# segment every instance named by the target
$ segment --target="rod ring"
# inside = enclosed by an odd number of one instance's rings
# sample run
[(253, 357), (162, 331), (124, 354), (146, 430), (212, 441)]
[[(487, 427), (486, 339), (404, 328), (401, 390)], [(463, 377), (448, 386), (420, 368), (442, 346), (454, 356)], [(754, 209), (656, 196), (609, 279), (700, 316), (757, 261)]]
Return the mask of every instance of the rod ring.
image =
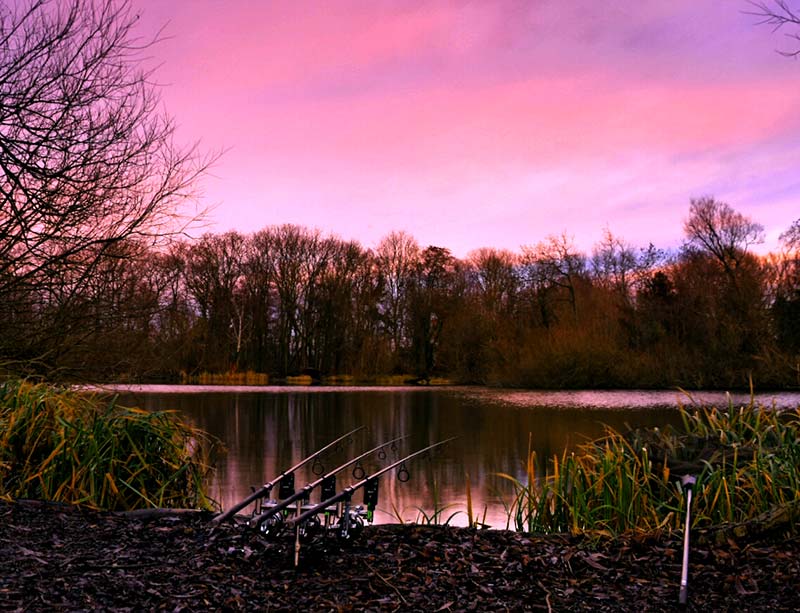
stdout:
[(405, 465), (406, 464), (402, 464), (399, 468), (397, 473), (397, 477), (398, 481), (403, 482), (407, 482), (410, 478), (410, 474), (408, 470)]

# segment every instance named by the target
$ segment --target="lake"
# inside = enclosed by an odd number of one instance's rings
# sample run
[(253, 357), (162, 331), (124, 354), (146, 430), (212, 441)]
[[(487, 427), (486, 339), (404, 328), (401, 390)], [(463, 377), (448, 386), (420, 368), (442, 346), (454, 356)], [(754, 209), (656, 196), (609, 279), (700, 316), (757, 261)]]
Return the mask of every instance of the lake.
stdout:
[[(409, 482), (400, 482), (391, 472), (381, 478), (376, 523), (413, 521), (447, 504), (443, 519), (456, 512), (452, 525), (466, 525), (466, 494), (468, 474), (475, 514), (495, 528), (506, 528), (507, 518), (503, 502), (512, 500), (513, 486), (496, 473), (506, 473), (524, 480), (526, 454), (530, 445), (540, 459), (553, 456), (603, 434), (604, 423), (618, 429), (679, 423), (678, 403), (725, 407), (729, 399), (725, 393), (697, 392), (690, 396), (676, 391), (588, 391), (548, 392), (459, 387), (436, 388), (412, 387), (237, 387), (144, 385), (107, 388), (121, 393), (120, 403), (144, 408), (178, 410), (197, 426), (219, 438), (228, 450), (218, 461), (212, 494), (226, 509), (249, 494), (252, 486), (260, 486), (339, 436), (358, 427), (365, 426), (345, 447), (321, 459), (326, 471), (371, 448), (399, 436), (408, 435), (400, 444), (387, 447), (385, 459), (376, 454), (362, 464), (368, 474), (398, 457), (449, 437), (459, 437), (427, 456), (408, 463)], [(759, 394), (758, 400), (768, 406), (800, 407), (800, 393)], [(317, 478), (309, 464), (296, 474), (297, 487)], [(349, 470), (338, 474), (340, 488), (356, 480)], [(736, 406), (748, 403), (748, 395), (732, 395), (731, 400)], [(361, 503), (360, 492), (353, 501)]]

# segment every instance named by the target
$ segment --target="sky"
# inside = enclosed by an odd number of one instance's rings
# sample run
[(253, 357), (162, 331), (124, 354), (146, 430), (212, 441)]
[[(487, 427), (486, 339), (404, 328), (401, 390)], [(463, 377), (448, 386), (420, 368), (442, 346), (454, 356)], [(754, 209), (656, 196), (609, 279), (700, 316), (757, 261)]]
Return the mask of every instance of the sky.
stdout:
[(775, 247), (778, 235), (800, 216), (800, 64), (777, 53), (792, 48), (787, 36), (757, 23), (746, 0), (472, 0), (343, 0), (272, 2), (253, 0), (130, 0), (139, 17), (138, 33), (147, 38), (162, 29), (163, 40), (149, 50), (166, 109), (177, 122), (177, 142), (224, 153), (201, 184), (203, 206), (213, 206), (206, 230), (252, 232), (272, 224), (297, 223), (373, 247), (390, 231), (405, 230), (422, 244), (448, 247), (458, 258), (481, 246), (518, 250), (553, 235), (567, 234), (578, 248), (588, 253), (606, 229), (634, 245), (670, 248), (680, 244), (691, 197), (714, 196), (766, 227), (765, 251)]

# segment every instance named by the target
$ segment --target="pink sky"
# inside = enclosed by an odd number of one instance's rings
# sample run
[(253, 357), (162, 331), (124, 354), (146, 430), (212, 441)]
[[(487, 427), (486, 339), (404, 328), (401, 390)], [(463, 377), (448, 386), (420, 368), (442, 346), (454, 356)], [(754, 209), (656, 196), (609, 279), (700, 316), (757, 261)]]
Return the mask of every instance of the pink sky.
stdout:
[(800, 213), (800, 64), (775, 53), (789, 41), (756, 22), (744, 0), (621, 0), (439, 1), (395, 0), (272, 2), (251, 0), (131, 1), (141, 16), (140, 34), (151, 35), (163, 24), (168, 38), (151, 50), (168, 112), (177, 120), (181, 142), (200, 140), (203, 149), (226, 151), (203, 185), (203, 205), (216, 205), (209, 230), (250, 232), (271, 224), (298, 223), (372, 246), (391, 230), (407, 230), (423, 245), (448, 246), (458, 257), (484, 245), (515, 250), (564, 231), (587, 253), (606, 228), (634, 244), (679, 245), (690, 198), (712, 194), (766, 226), (767, 249)]

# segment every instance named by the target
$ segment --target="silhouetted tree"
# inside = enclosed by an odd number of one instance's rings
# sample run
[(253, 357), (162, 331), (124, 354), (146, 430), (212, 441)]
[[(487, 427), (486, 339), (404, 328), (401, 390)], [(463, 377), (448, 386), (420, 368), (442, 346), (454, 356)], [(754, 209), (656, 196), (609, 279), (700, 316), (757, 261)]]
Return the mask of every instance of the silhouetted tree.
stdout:
[(430, 376), (439, 365), (438, 353), (445, 325), (453, 311), (453, 303), (457, 295), (457, 262), (448, 249), (436, 246), (428, 246), (422, 253), (415, 272), (414, 283), (410, 288), (409, 327), (411, 338), (411, 349), (415, 371), (423, 377)]
[[(772, 315), (778, 344), (781, 349), (790, 353), (790, 362), (796, 369), (799, 361), (800, 347), (800, 220), (796, 220), (780, 237), (782, 247), (782, 251), (774, 260), (772, 268), (773, 272), (773, 290)], [(800, 377), (800, 368), (797, 375)]]
[(689, 216), (685, 222), (684, 229), (689, 246), (705, 251), (718, 261), (732, 281), (735, 282), (737, 270), (745, 260), (750, 246), (763, 242), (763, 226), (735, 211), (727, 204), (708, 197), (691, 200)]
[(243, 290), (247, 303), (246, 316), (249, 320), (250, 334), (250, 342), (246, 348), (248, 367), (258, 372), (272, 372), (277, 365), (277, 317), (279, 302), (272, 275), (273, 269), (271, 248), (272, 240), (272, 232), (267, 229), (256, 232), (247, 240), (245, 260), (242, 264), (244, 277)]
[(391, 232), (379, 242), (374, 253), (377, 271), (381, 278), (383, 290), (380, 302), (380, 312), (390, 340), (390, 351), (399, 356), (408, 346), (409, 339), (406, 327), (408, 319), (408, 305), (409, 289), (414, 280), (414, 275), (419, 263), (420, 249), (416, 239), (404, 232)]
[(519, 284), (517, 264), (518, 259), (516, 255), (506, 250), (500, 250), (489, 248), (482, 248), (471, 252), (468, 256), (468, 262), (472, 267), (475, 288), (480, 298), (483, 307), (488, 313), (509, 315), (514, 311)]
[(797, 253), (800, 249), (800, 219), (794, 221), (788, 229), (780, 235), (780, 239), (783, 244), (785, 249)]
[(764, 270), (759, 259), (749, 252), (749, 247), (762, 240), (763, 228), (726, 204), (710, 198), (691, 200), (690, 213), (684, 225), (687, 242), (678, 260), (671, 268), (670, 275), (675, 285), (678, 332), (697, 371), (707, 375), (706, 384), (723, 385), (742, 384), (747, 378), (741, 374), (755, 368), (769, 343), (769, 332)]
[[(81, 300), (75, 288), (83, 286), (106, 257), (116, 257), (115, 247), (129, 238), (151, 243), (182, 228), (176, 223), (176, 207), (192, 194), (195, 180), (208, 162), (197, 158), (194, 149), (181, 150), (173, 144), (173, 123), (163, 112), (152, 75), (142, 68), (142, 58), (151, 43), (139, 40), (132, 30), (137, 18), (127, 2), (110, 0), (69, 0), (62, 2), (33, 0), (0, 4), (0, 306), (4, 320), (9, 316), (5, 307), (17, 308), (21, 293), (33, 292), (35, 302), (48, 287), (64, 313)], [(5, 356), (14, 356), (13, 347), (0, 346)]]
[(648, 279), (653, 268), (663, 259), (663, 255), (651, 244), (647, 248), (637, 249), (620, 238), (613, 235), (607, 227), (603, 233), (603, 239), (594, 247), (590, 264), (594, 281), (599, 285), (617, 293), (625, 304), (629, 305), (637, 292)]
[(186, 288), (196, 303), (203, 329), (199, 336), (201, 354), (198, 366), (217, 372), (238, 368), (245, 333), (244, 326), (245, 321), (242, 265), (245, 260), (245, 238), (235, 231), (219, 235), (206, 234), (196, 243), (190, 246), (186, 252), (185, 277)]
[(577, 284), (586, 273), (586, 256), (575, 249), (572, 239), (565, 234), (551, 235), (534, 247), (523, 246), (523, 264), (528, 285), (535, 297), (543, 326), (547, 328), (557, 315), (553, 303), (566, 301), (570, 307), (573, 319), (577, 319), (578, 308), (577, 301)]

